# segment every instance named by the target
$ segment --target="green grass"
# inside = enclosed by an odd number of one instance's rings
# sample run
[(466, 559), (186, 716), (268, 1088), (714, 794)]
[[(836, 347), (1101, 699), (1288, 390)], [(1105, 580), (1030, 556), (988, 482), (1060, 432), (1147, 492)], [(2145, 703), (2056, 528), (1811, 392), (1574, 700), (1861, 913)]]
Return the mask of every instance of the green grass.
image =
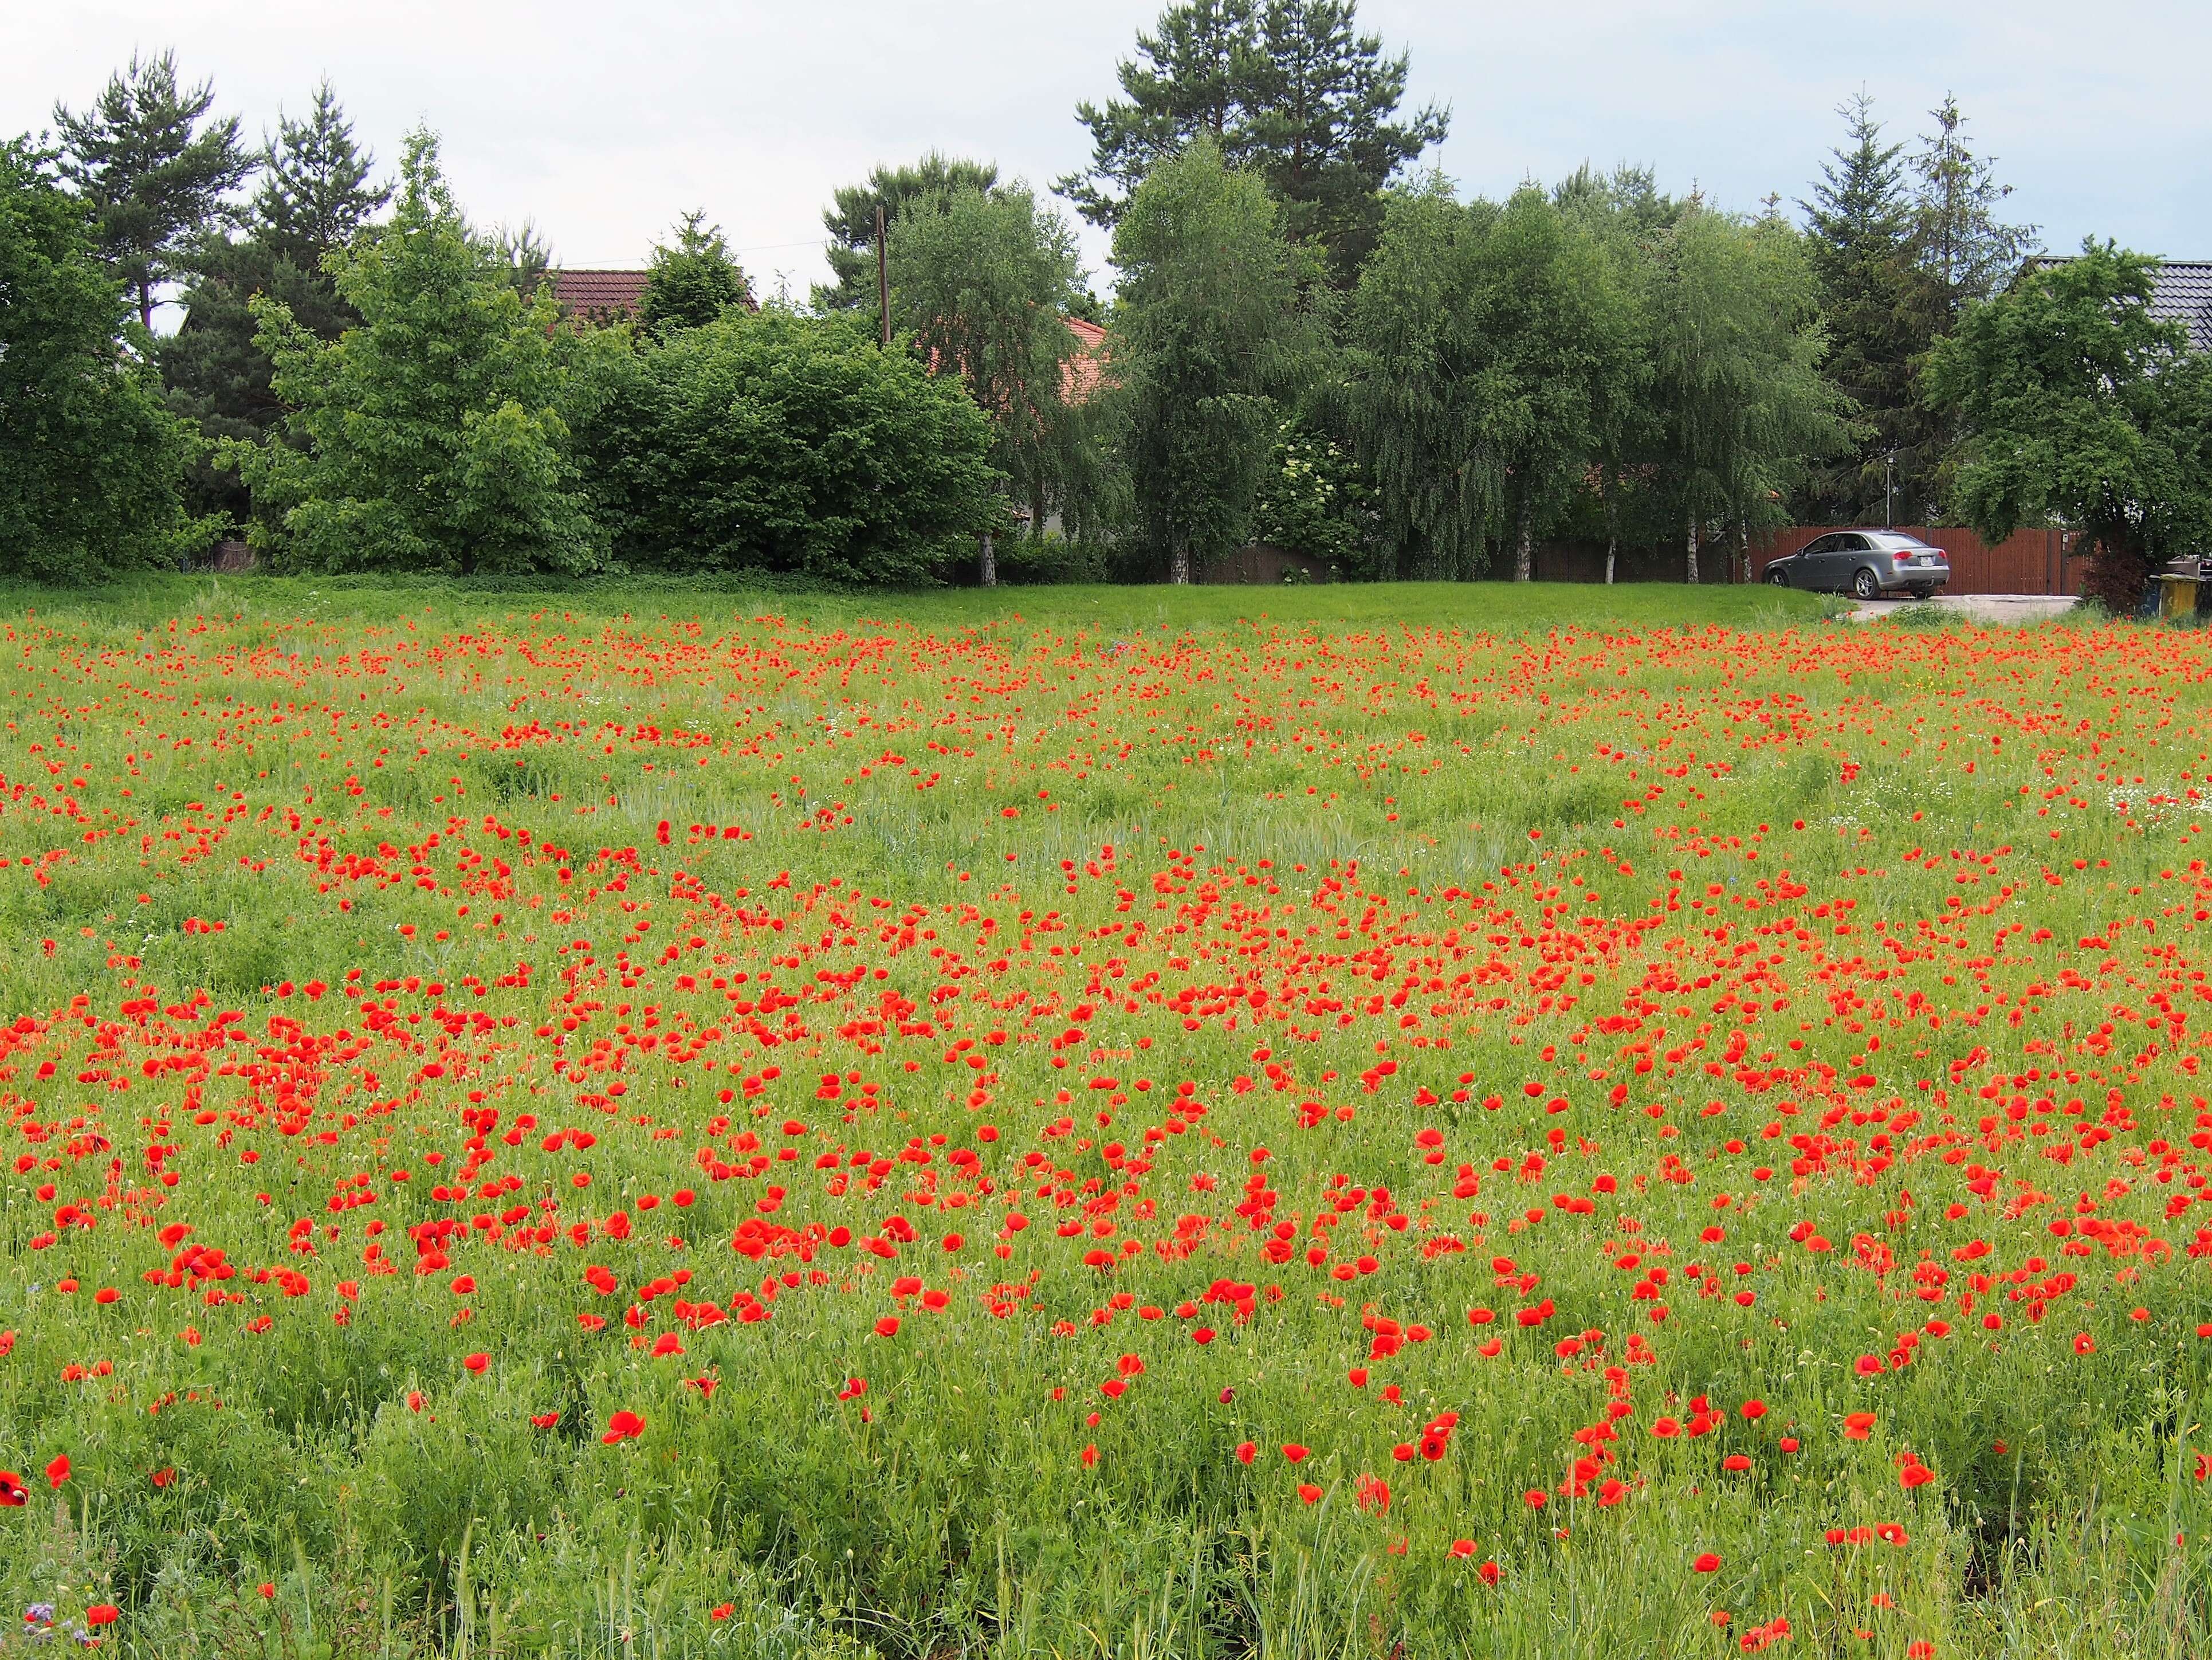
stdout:
[(1767, 1633), (1777, 1655), (2187, 1657), (2212, 1650), (2203, 1393), (2212, 1365), (2204, 1061), (2212, 878), (2199, 858), (2212, 646), (2194, 632), (1832, 626), (1807, 597), (1735, 588), (1025, 589), (858, 599), (614, 583), (568, 592), (185, 578), (0, 608), (0, 1450), (30, 1502), (0, 1511), (0, 1615), (52, 1602), (62, 1632), (112, 1604), (103, 1648), (131, 1656), (1327, 1657), (1738, 1655)]
[(0, 608), (140, 624), (198, 613), (388, 622), (404, 615), (426, 617), (442, 627), (549, 612), (585, 617), (682, 616), (720, 623), (769, 613), (825, 627), (888, 620), (939, 629), (1018, 621), (1044, 627), (1120, 631), (1218, 628), (1247, 622), (1355, 627), (1413, 624), (1511, 634), (1571, 625), (1640, 628), (1723, 626), (1765, 629), (1803, 624), (1848, 608), (1833, 598), (1752, 586), (1411, 583), (1261, 587), (1050, 586), (847, 594), (708, 581), (621, 578), (573, 583), (246, 575), (235, 577), (147, 576), (88, 591), (0, 586)]

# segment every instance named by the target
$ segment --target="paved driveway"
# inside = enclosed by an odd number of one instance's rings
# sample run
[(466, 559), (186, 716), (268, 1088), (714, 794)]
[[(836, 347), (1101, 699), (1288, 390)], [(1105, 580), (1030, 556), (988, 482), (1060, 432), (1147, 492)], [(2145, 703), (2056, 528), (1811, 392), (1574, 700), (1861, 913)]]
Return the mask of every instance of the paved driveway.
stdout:
[(1854, 621), (1873, 621), (1896, 615), (1900, 611), (1926, 608), (1987, 623), (2023, 625), (2063, 615), (2076, 604), (2074, 597), (2016, 594), (1985, 594), (1982, 595), (1941, 595), (1926, 601), (1887, 599), (1858, 605), (1847, 614)]

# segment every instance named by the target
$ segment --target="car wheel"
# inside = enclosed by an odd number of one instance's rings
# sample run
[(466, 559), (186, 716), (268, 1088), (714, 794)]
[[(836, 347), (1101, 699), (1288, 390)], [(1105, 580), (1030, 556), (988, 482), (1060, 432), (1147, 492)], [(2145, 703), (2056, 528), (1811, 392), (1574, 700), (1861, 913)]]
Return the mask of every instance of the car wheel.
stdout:
[(1765, 574), (1765, 581), (1771, 585), (1787, 587), (1790, 584), (1789, 572), (1784, 569), (1778, 566), (1771, 569)]
[(1879, 598), (1881, 591), (1875, 573), (1869, 568), (1860, 568), (1852, 578), (1851, 590), (1855, 597), (1862, 601), (1871, 601)]

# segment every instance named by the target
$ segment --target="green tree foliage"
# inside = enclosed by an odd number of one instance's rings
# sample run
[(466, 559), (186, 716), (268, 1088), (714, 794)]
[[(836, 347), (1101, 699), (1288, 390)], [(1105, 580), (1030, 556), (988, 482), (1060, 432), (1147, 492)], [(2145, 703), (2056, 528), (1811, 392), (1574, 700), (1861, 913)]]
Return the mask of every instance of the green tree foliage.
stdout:
[(1609, 427), (1643, 373), (1638, 309), (1613, 249), (1586, 224), (1528, 186), (1502, 207), (1458, 204), (1439, 180), (1392, 202), (1382, 243), (1352, 298), (1346, 318), (1352, 429), (1379, 487), (1384, 520), (1396, 531), (1413, 572), (1431, 576), (1470, 577), (1486, 569), (1491, 532), (1506, 527), (1518, 581), (1531, 575), (1534, 542), (1587, 492), (1592, 460), (1619, 446)]
[(526, 217), (517, 227), (500, 223), (487, 240), (496, 278), (526, 301), (534, 300), (539, 289), (550, 277), (554, 252), (532, 219)]
[(1279, 423), (1273, 447), (1255, 502), (1250, 533), (1255, 541), (1316, 559), (1341, 576), (1371, 575), (1373, 514), (1371, 486), (1350, 448), (1307, 422), (1288, 417)]
[(1671, 515), (1655, 459), (1664, 426), (1651, 398), (1650, 325), (1659, 249), (1680, 218), (1684, 205), (1659, 190), (1650, 169), (1625, 164), (1601, 175), (1586, 165), (1554, 188), (1553, 201), (1565, 216), (1604, 247), (1632, 333), (1624, 355), (1614, 361), (1615, 372), (1592, 380), (1590, 487), (1569, 500), (1553, 532), (1598, 539), (1605, 543), (1605, 581), (1611, 584), (1623, 541), (1651, 546), (1665, 534), (1664, 518)]
[(1798, 232), (1773, 214), (1750, 224), (1692, 203), (1660, 245), (1652, 299), (1653, 397), (1661, 427), (1655, 458), (1668, 483), (1675, 524), (1684, 538), (1686, 581), (1698, 581), (1700, 543), (1727, 535), (1743, 557), (1751, 532), (1786, 520), (1785, 496), (1802, 485), (1808, 462), (1848, 444), (1842, 397), (1819, 370), (1827, 344), (1818, 320), (1815, 289)]
[(2130, 611), (2144, 581), (2167, 557), (2212, 547), (2212, 361), (2188, 352), (2185, 328), (2150, 313), (2156, 260), (2089, 240), (2079, 256), (2034, 268), (2001, 296), (1967, 305), (1957, 331), (1933, 350), (1926, 377), (1929, 396), (1963, 422), (1966, 434), (1954, 494), (1967, 523), (1988, 540), (1998, 541), (2021, 526), (2060, 522), (2077, 527), (2095, 554), (2090, 591), (2115, 611)]
[(1848, 131), (1805, 203), (1809, 256), (1831, 343), (1826, 372), (1856, 404), (1854, 445), (1811, 471), (1802, 501), (1806, 515), (1823, 521), (1867, 522), (1890, 510), (1903, 522), (1930, 522), (1942, 513), (1956, 429), (1923, 397), (1919, 373), (1931, 347), (1952, 331), (1966, 302), (1985, 297), (2010, 279), (2035, 243), (2034, 228), (2005, 223), (1997, 216), (2009, 189), (1995, 182), (1992, 163), (1973, 155), (1965, 141), (1965, 117), (1950, 97), (1929, 114), (1936, 126), (1908, 155), (1905, 145), (1883, 143), (1870, 99), (1862, 94), (1838, 108)]
[(1094, 223), (1110, 228), (1127, 208), (1137, 184), (1158, 164), (1201, 136), (1212, 139), (1231, 165), (1254, 168), (1283, 204), (1288, 234), (1325, 251), (1335, 279), (1347, 284), (1372, 246), (1382, 217), (1379, 192), (1395, 173), (1446, 135), (1449, 112), (1432, 105), (1397, 120), (1408, 74), (1407, 55), (1385, 56), (1379, 36), (1358, 32), (1355, 0), (1183, 0), (1164, 12), (1154, 33), (1138, 35), (1138, 56), (1117, 66), (1122, 99), (1079, 106), (1078, 118), (1091, 133), (1094, 154), (1089, 168), (1060, 181), (1058, 187)]
[(274, 361), (273, 392), (288, 407), (284, 443), (226, 447), (257, 496), (256, 538), (286, 562), (312, 569), (474, 572), (586, 571), (603, 563), (605, 549), (578, 488), (561, 405), (564, 388), (550, 296), (526, 302), (501, 277), (496, 252), (463, 220), (439, 171), (436, 139), (419, 129), (407, 137), (394, 216), (380, 234), (327, 257), (340, 296), (362, 319), (334, 343), (317, 337), (277, 298), (256, 299), (261, 344)]
[(20, 139), (0, 143), (0, 572), (40, 580), (76, 582), (97, 580), (129, 567), (168, 562), (190, 545), (194, 532), (180, 506), (179, 484), (191, 443), (188, 429), (166, 410), (156, 376), (133, 349), (144, 342), (117, 283), (95, 257), (85, 205), (62, 189), (53, 171), (54, 156)]
[(1275, 435), (1279, 395), (1297, 386), (1314, 346), (1310, 320), (1298, 306), (1298, 266), (1264, 185), (1254, 173), (1228, 167), (1210, 137), (1200, 137), (1143, 180), (1116, 225), (1112, 258), (1121, 276), (1108, 360), (1126, 420), (1125, 453), (1143, 541), (1177, 583), (1189, 581), (1197, 561), (1231, 551), (1243, 542)]
[[(1073, 234), (1056, 213), (1040, 210), (1026, 186), (1018, 184), (988, 193), (970, 187), (957, 190), (939, 204), (908, 203), (894, 234), (892, 315), (932, 368), (957, 374), (991, 425), (991, 463), (1006, 477), (1012, 498), (1030, 509), (1032, 531), (1041, 533), (1047, 514), (1058, 508), (1076, 529), (1096, 494), (1088, 464), (1096, 453), (1094, 424), (1072, 367), (1079, 347), (1066, 319), (1085, 290)], [(981, 544), (983, 583), (996, 582), (991, 534)]]
[(224, 198), (248, 177), (255, 164), (240, 145), (238, 117), (224, 117), (201, 125), (214, 101), (211, 83), (180, 88), (173, 52), (147, 62), (133, 55), (127, 71), (113, 75), (94, 104), (81, 116), (58, 104), (53, 115), (66, 149), (61, 171), (95, 213), (97, 248), (136, 301), (142, 325), (150, 330), (158, 289), (188, 269), (191, 249), (222, 219)]
[[(357, 145), (335, 94), (326, 82), (319, 87), (305, 119), (280, 118), (276, 134), (264, 143), (261, 174), (241, 235), (205, 240), (193, 253), (194, 273), (182, 299), (185, 314), (178, 333), (158, 344), (159, 361), (173, 410), (193, 421), (205, 439), (262, 441), (283, 413), (270, 384), (274, 364), (256, 337), (258, 326), (248, 303), (258, 294), (283, 301), (297, 324), (322, 340), (332, 340), (359, 319), (322, 265), (326, 254), (348, 244), (389, 200), (389, 188), (370, 184), (374, 156)], [(194, 508), (242, 521), (249, 510), (247, 494), (235, 472), (198, 463), (189, 476)]]
[(2039, 244), (2034, 225), (2007, 223), (1999, 217), (1999, 209), (2012, 190), (1996, 182), (1993, 161), (1974, 155), (1965, 137), (1966, 118), (1949, 94), (1930, 115), (1936, 130), (1923, 137), (1910, 162), (1918, 181), (1912, 216), (1913, 252), (1923, 282), (1919, 302), (1930, 338), (1950, 334), (1968, 304), (1990, 296), (2009, 283)]
[(1443, 179), (1434, 177), (1388, 200), (1382, 236), (1347, 305), (1344, 320), (1349, 425), (1360, 458), (1375, 481), (1386, 555), (1379, 575), (1471, 579), (1486, 569), (1488, 534), (1499, 502), (1502, 472), (1487, 444), (1486, 404), (1474, 368), (1485, 347), (1472, 303), (1470, 274), (1477, 246), (1497, 213), (1493, 204), (1459, 204)]
[(927, 585), (978, 533), (1003, 516), (988, 423), (956, 379), (932, 375), (914, 352), (881, 350), (869, 320), (843, 314), (806, 318), (771, 304), (757, 316), (731, 310), (717, 322), (593, 355), (580, 371), (576, 432), (601, 520), (611, 528), (616, 556), (629, 569), (779, 573), (857, 585)]
[(655, 245), (640, 310), (640, 324), (659, 334), (715, 321), (729, 306), (742, 304), (750, 295), (745, 275), (730, 253), (720, 227), (705, 225), (703, 210), (685, 213), (677, 227), (674, 245)]
[(374, 155), (360, 147), (331, 83), (325, 79), (316, 87), (307, 117), (296, 120), (279, 115), (277, 135), (265, 139), (260, 159), (262, 175), (249, 204), (249, 239), (302, 271), (318, 270), (325, 253), (347, 245), (391, 198), (391, 186), (371, 184)]
[(875, 167), (863, 184), (838, 189), (822, 218), (831, 239), (824, 255), (836, 281), (828, 286), (816, 285), (811, 299), (815, 310), (864, 311), (872, 315), (877, 308), (876, 213), (881, 206), (887, 226), (898, 221), (912, 205), (940, 205), (958, 190), (992, 192), (999, 183), (996, 164), (950, 157), (933, 150), (913, 165)]
[(1825, 163), (1811, 201), (1800, 204), (1808, 221), (1807, 251), (1831, 345), (1825, 372), (1856, 404), (1858, 442), (1833, 465), (1814, 469), (1806, 491), (1808, 513), (1820, 522), (1862, 522), (1880, 513), (1885, 495), (1886, 459), (1894, 455), (1897, 481), (1903, 486), (1904, 522), (1912, 522), (1924, 511), (1925, 486), (1935, 461), (1932, 425), (1913, 384), (1912, 362), (1927, 344), (1914, 313), (1913, 205), (1905, 186), (1901, 144), (1883, 143), (1870, 98), (1863, 94), (1838, 106), (1850, 140)]

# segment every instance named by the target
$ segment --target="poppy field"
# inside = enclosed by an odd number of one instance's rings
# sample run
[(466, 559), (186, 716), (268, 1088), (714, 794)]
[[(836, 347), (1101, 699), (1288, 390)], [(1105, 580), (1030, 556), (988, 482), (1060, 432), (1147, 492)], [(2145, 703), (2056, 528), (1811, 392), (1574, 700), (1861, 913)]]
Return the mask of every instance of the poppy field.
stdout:
[(2195, 1655), (2211, 1648), (2212, 985), (2209, 637), (2127, 626), (2008, 629), (1595, 622), (1512, 632), (1306, 614), (1118, 629), (1020, 616), (781, 615), (770, 599), (569, 608), (544, 594), (272, 614), (215, 595), (161, 614), (9, 611), (0, 643), (0, 1656), (45, 1644), (147, 1656), (1775, 1656)]

